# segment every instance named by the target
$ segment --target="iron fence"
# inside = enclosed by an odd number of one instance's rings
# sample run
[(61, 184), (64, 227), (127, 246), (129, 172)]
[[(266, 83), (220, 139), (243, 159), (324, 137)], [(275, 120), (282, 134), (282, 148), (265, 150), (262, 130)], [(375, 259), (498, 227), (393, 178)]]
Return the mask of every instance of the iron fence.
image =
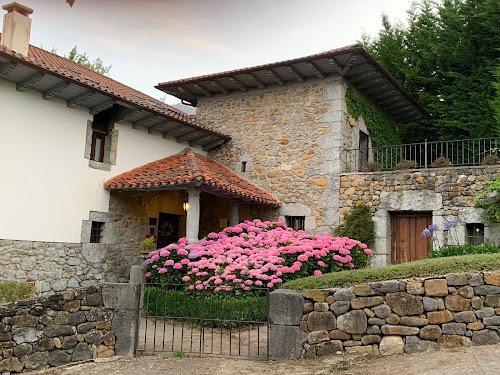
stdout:
[(343, 151), (343, 161), (347, 172), (358, 171), (363, 171), (367, 163), (372, 162), (376, 162), (380, 164), (382, 170), (387, 171), (394, 170), (397, 164), (405, 160), (414, 161), (417, 168), (429, 168), (436, 159), (443, 156), (449, 159), (454, 166), (473, 166), (480, 165), (486, 156), (494, 154), (498, 154), (500, 141), (500, 137), (484, 138), (428, 142), (428, 141), (417, 143), (359, 149), (351, 149)]
[(171, 352), (194, 353), (200, 355), (209, 354), (268, 359), (268, 339), (269, 325), (268, 321), (269, 299), (269, 288), (252, 288), (237, 295), (233, 292), (215, 291), (215, 288), (189, 290), (188, 285), (178, 284), (144, 284), (139, 317), (136, 348), (137, 352)]

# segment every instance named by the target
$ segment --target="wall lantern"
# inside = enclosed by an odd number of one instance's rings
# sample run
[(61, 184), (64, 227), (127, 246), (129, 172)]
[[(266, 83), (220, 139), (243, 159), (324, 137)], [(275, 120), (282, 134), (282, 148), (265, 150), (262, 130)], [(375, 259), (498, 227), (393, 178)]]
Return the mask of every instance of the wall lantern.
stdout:
[(189, 204), (188, 202), (184, 202), (183, 205), (183, 209), (186, 213), (189, 209)]

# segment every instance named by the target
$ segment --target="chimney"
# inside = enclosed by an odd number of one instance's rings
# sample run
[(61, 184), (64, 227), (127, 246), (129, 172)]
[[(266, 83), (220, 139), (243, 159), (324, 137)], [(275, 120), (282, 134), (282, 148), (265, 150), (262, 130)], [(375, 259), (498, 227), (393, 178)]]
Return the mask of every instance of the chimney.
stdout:
[(0, 44), (8, 48), (25, 56), (28, 55), (30, 36), (31, 24), (31, 20), (28, 15), (33, 13), (32, 9), (18, 3), (14, 2), (1, 7), (8, 12), (4, 15), (3, 28)]

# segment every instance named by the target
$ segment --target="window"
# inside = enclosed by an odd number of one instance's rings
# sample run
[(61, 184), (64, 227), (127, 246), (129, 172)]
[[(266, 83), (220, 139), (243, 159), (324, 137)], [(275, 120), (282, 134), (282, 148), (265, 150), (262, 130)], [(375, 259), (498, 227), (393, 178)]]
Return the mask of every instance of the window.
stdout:
[(243, 161), (241, 165), (241, 172), (246, 172), (246, 168), (247, 162), (245, 161)]
[(295, 230), (304, 230), (305, 224), (305, 217), (303, 216), (286, 216), (286, 222), (287, 226)]
[(468, 223), (466, 224), (468, 240), (469, 244), (474, 245), (478, 245), (484, 243), (484, 224), (478, 223)]
[(108, 134), (108, 122), (96, 116), (92, 124), (92, 135), (91, 152), (90, 159), (99, 162), (104, 162), (105, 141)]
[(90, 243), (100, 243), (101, 241), (101, 235), (103, 228), (104, 224), (105, 223), (96, 221), (92, 221), (91, 226), (91, 230)]

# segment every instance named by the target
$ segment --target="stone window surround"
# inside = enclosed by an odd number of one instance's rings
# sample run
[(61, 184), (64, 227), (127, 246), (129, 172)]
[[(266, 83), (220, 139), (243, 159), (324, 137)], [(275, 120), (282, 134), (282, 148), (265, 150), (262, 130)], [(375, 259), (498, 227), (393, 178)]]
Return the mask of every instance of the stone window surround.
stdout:
[[(92, 263), (102, 263), (106, 262), (108, 255), (108, 249), (109, 245), (116, 243), (113, 226), (109, 221), (109, 214), (104, 212), (90, 211), (89, 214), (89, 220), (82, 220), (81, 242), (82, 244), (82, 254), (86, 260)], [(100, 243), (91, 243), (90, 241), (92, 222), (96, 221), (104, 223), (102, 229)]]
[(312, 212), (311, 208), (305, 205), (298, 203), (282, 203), (282, 205), (279, 209), (279, 214), (278, 221), (286, 222), (286, 216), (304, 216), (304, 230), (309, 233), (316, 229), (316, 220), (314, 216), (312, 216)]
[(84, 158), (89, 160), (89, 167), (95, 169), (110, 171), (112, 165), (116, 165), (117, 145), (118, 135), (118, 131), (111, 126), (109, 130), (109, 134), (105, 137), (104, 162), (99, 162), (90, 159), (91, 155), (92, 135), (93, 134), (92, 121), (88, 119), (87, 124), (85, 151)]
[[(375, 222), (375, 247), (378, 251), (374, 252), (370, 264), (372, 268), (390, 265), (391, 253), (391, 226), (390, 217), (392, 212), (417, 211), (421, 211), (432, 212), (432, 223), (438, 225), (440, 229), (437, 233), (437, 241), (433, 242), (434, 250), (437, 250), (438, 244), (451, 243), (466, 244), (467, 231), (465, 225), (459, 225), (451, 230), (455, 232), (450, 236), (444, 234), (443, 225), (446, 221), (455, 221), (458, 219), (453, 216), (447, 217), (444, 213), (441, 194), (430, 191), (402, 191), (398, 192), (385, 192), (381, 194), (379, 207), (372, 218)], [(472, 223), (483, 222), (483, 209), (472, 207), (459, 208), (458, 223)], [(485, 224), (485, 240), (490, 238), (490, 242), (499, 242), (498, 233), (494, 226), (490, 226)]]

